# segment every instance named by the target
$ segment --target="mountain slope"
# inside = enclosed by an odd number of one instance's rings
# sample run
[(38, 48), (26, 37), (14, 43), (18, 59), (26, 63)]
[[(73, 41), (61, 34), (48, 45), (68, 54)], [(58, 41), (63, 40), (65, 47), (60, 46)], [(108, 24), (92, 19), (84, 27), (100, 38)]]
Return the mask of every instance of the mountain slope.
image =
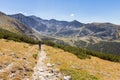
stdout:
[[(10, 17), (7, 15), (1, 12), (0, 13), (0, 28), (7, 30), (11, 32), (18, 33), (19, 34), (26, 35), (35, 39), (39, 39), (39, 41), (41, 36), (40, 33), (35, 30), (34, 29), (30, 27), (25, 25), (18, 20), (14, 18)], [(31, 21), (31, 23), (32, 23), (32, 22)]]
[(30, 17), (24, 15), (20, 13), (19, 14), (11, 15), (9, 15), (9, 16), (14, 18), (18, 20), (25, 25), (29, 27), (34, 28), (39, 31), (44, 30), (45, 25), (44, 25), (38, 21), (33, 19), (34, 18)]
[(17, 20), (8, 16), (5, 14), (1, 12), (0, 13), (0, 28), (2, 28), (8, 30), (12, 32), (21, 33), (27, 33), (25, 34), (29, 33), (32, 33), (32, 29), (29, 28), (24, 25)]

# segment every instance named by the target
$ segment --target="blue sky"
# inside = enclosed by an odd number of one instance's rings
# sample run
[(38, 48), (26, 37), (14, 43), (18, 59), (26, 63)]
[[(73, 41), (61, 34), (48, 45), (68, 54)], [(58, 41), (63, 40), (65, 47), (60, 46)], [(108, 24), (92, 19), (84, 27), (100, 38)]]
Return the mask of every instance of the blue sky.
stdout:
[(84, 23), (99, 22), (109, 22), (117, 24), (120, 24), (120, 0), (1, 0), (0, 3), (0, 11), (4, 12), (8, 14), (23, 13), (26, 15), (35, 15), (40, 17), (44, 19), (54, 19), (52, 18), (59, 20), (64, 20), (68, 21), (77, 20)]

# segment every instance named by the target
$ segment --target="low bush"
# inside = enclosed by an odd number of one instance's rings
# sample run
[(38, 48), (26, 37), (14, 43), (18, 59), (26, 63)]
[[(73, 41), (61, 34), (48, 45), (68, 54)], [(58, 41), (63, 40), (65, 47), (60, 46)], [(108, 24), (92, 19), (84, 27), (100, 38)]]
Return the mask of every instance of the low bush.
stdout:
[(37, 59), (38, 55), (39, 54), (34, 54), (32, 55), (34, 59)]

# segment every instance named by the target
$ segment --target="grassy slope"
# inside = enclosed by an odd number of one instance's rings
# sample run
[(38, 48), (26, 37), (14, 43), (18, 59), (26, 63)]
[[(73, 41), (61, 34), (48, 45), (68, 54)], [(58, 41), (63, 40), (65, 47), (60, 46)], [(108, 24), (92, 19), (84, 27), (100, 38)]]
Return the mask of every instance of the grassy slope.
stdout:
[[(2, 79), (9, 80), (11, 75), (14, 74), (15, 74), (15, 76), (10, 78), (13, 80), (22, 80), (26, 77), (29, 77), (29, 79), (32, 74), (34, 65), (36, 64), (36, 59), (33, 58), (33, 54), (37, 54), (39, 52), (38, 50), (38, 46), (36, 45), (31, 45), (26, 43), (10, 41), (2, 39), (0, 39), (0, 69), (1, 69), (0, 72), (0, 79)], [(3, 69), (7, 70), (4, 72), (1, 71)], [(9, 65), (14, 64), (11, 66)], [(10, 69), (7, 69), (8, 68)]]
[(66, 52), (64, 52), (64, 51), (60, 49), (54, 48), (47, 46), (45, 47), (45, 51), (46, 51), (48, 56), (50, 57), (50, 62), (52, 63), (56, 63), (61, 65), (58, 65), (58, 68), (65, 74), (72, 75), (72, 77), (73, 79), (71, 80), (98, 80), (96, 79), (100, 80), (98, 79), (103, 80), (119, 80), (120, 78), (120, 63), (112, 62), (106, 60), (102, 60), (102, 59), (95, 57), (90, 58), (92, 59), (82, 59), (82, 60), (78, 58), (74, 55), (70, 53)]

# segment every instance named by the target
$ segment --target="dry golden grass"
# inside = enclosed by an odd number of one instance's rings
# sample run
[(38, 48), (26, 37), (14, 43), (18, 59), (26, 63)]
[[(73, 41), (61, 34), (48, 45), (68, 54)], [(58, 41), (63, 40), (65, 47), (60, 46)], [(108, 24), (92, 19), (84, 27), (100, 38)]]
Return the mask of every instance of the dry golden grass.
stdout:
[[(104, 60), (101, 59), (96, 57), (91, 57), (93, 58), (89, 59), (82, 60), (78, 58), (74, 55), (70, 53), (64, 51), (60, 49), (54, 48), (47, 46), (45, 46), (45, 50), (47, 54), (48, 58), (47, 62), (54, 63), (58, 64), (57, 67), (58, 68), (66, 75), (72, 75), (73, 79), (71, 80), (97, 80), (97, 78), (101, 80), (119, 80), (120, 78), (120, 63), (117, 63)], [(12, 80), (22, 80), (26, 77), (30, 78), (33, 72), (33, 67), (34, 67), (36, 63), (36, 59), (33, 58), (33, 54), (38, 54), (38, 46), (36, 45), (32, 45), (24, 43), (22, 43), (1, 39), (0, 41), (0, 79), (10, 80), (8, 79), (10, 79), (10, 75), (15, 73), (15, 76), (13, 77), (11, 77)], [(5, 70), (4, 72), (2, 71), (1, 70)]]
[[(38, 46), (36, 45), (31, 45), (26, 43), (10, 41), (2, 39), (0, 39), (0, 79), (10, 80), (8, 79), (16, 80), (20, 80), (18, 79), (22, 80), (26, 77), (30, 78), (31, 74), (32, 76), (33, 71), (33, 67), (34, 67), (36, 63), (36, 59), (33, 58), (33, 54), (37, 54), (39, 53)], [(13, 74), (14, 76), (10, 78), (10, 76), (12, 76)], [(5, 71), (2, 71), (3, 70)]]
[[(106, 60), (102, 60), (102, 59), (95, 57), (90, 58), (92, 59), (84, 59), (86, 60), (82, 59), (84, 60), (78, 58), (74, 55), (70, 53), (66, 52), (64, 52), (64, 51), (60, 49), (54, 48), (47, 46), (45, 46), (45, 50), (47, 53), (47, 54), (50, 58), (50, 60), (48, 60), (52, 63), (56, 63), (61, 65), (58, 66), (59, 69), (64, 70), (67, 72), (67, 70), (73, 72), (71, 71), (75, 71), (72, 73), (72, 76), (75, 78), (72, 80), (97, 80), (97, 79), (93, 77), (91, 79), (91, 77), (92, 76), (85, 77), (88, 75), (93, 75), (99, 79), (102, 80), (120, 80), (120, 63), (111, 62)], [(78, 79), (74, 77), (78, 77), (80, 79)], [(82, 77), (84, 76), (84, 78), (80, 78)], [(88, 77), (89, 77), (90, 77), (89, 79)]]

